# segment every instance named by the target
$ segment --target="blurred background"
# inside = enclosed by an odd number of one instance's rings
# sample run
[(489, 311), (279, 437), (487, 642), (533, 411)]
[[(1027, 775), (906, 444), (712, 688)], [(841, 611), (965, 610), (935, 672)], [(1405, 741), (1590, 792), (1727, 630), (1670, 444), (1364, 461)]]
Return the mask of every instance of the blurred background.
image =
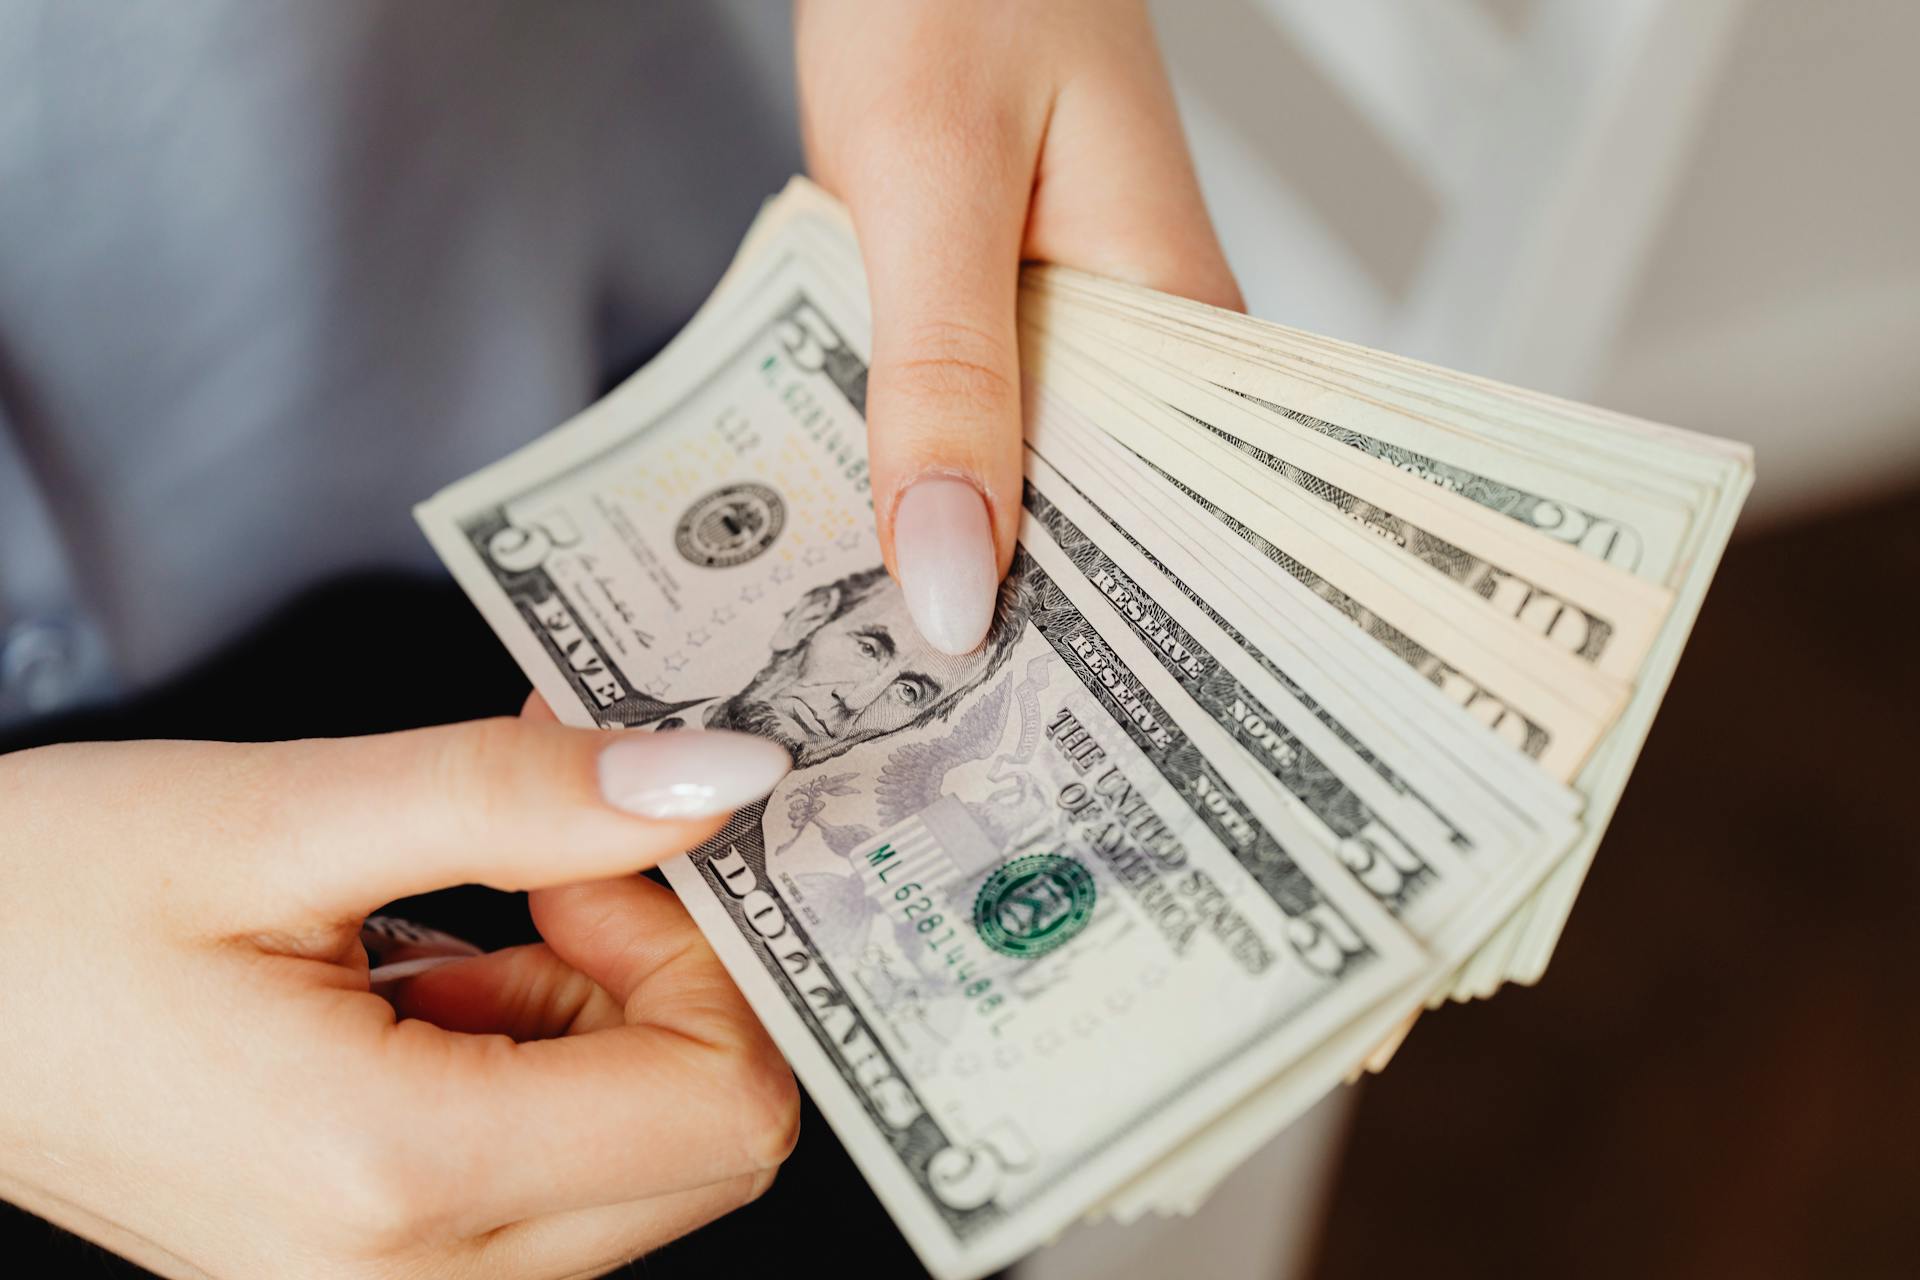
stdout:
[[(1385, 1074), (1345, 1092), (1249, 1163), (1194, 1219), (1080, 1229), (1020, 1268), (1022, 1280), (1540, 1275), (1910, 1276), (1920, 1203), (1920, 1021), (1911, 996), (1920, 845), (1911, 805), (1920, 686), (1910, 640), (1920, 565), (1920, 103), (1920, 5), (1908, 0), (1155, 0), (1152, 5), (1218, 227), (1256, 315), (1753, 444), (1759, 482), (1646, 751), (1545, 981), (1424, 1018)], [(155, 507), (121, 512), (132, 559), (110, 563), (79, 540), (72, 577), (104, 601), (132, 702), (89, 712), (109, 677), (84, 610), (0, 601), (0, 748), (89, 736), (271, 737), (368, 731), (514, 709), (525, 684), (419, 543), (406, 504), (569, 413), (670, 335), (712, 283), (761, 196), (796, 166), (786, 8), (780, 0), (650, 6), (187, 0), (165, 9), (0, 1), (0, 134), (79, 118), (92, 167), (0, 170), (0, 445), (77, 482), (113, 458), (58, 453), (63, 383), (35, 343), (81, 353), (70, 384), (88, 392), (113, 368), (151, 431), (233, 428), (196, 466), (242, 467), (261, 424), (326, 421), (297, 477), (338, 476), (332, 497), (295, 511), (264, 481), (256, 509), (202, 508), (176, 563), (138, 536), (169, 505), (163, 476), (125, 487)], [(857, 1241), (866, 1275), (913, 1275), (911, 1260), (813, 1115), (795, 1171), (743, 1216), (636, 1266), (634, 1275), (727, 1275), (747, 1240), (781, 1264), (831, 1189), (838, 1251)], [(69, 230), (62, 192), (94, 211), (142, 202), (173, 213), (166, 242), (83, 242), (63, 259), (28, 229)], [(310, 158), (312, 183), (357, 182), (366, 196), (247, 205), (249, 167)], [(508, 908), (455, 897), (414, 905), (415, 916), (502, 944), (526, 927)], [(330, 287), (379, 321), (347, 330), (273, 275), (292, 253), (316, 257)], [(28, 545), (13, 528), (77, 527), (71, 505), (38, 516), (0, 492), (1, 551)], [(300, 105), (310, 85), (365, 104), (359, 139)], [(261, 365), (313, 374), (286, 402), (251, 408)], [(29, 1256), (58, 1233), (0, 1215), (0, 1255)], [(183, 618), (244, 638), (188, 668)], [(394, 664), (386, 635), (448, 657), (426, 684)], [(108, 300), (60, 336), (50, 303), (72, 299), (79, 278)], [(54, 1274), (136, 1274), (75, 1247)], [(452, 185), (491, 166), (526, 179), (506, 193)], [(588, 227), (553, 217), (574, 198), (618, 214)], [(585, 319), (565, 283), (614, 280)], [(257, 300), (224, 287), (250, 265), (269, 271)], [(733, 130), (741, 145), (714, 149), (690, 121)], [(168, 256), (211, 227), (209, 261)], [(250, 73), (224, 82), (195, 74), (195, 59)], [(220, 550), (242, 536), (265, 549), (242, 564)], [(142, 67), (178, 64), (179, 80), (148, 87)], [(446, 280), (488, 286), (444, 307)], [(448, 234), (404, 240), (406, 217)], [(639, 87), (682, 108), (650, 115)], [(207, 336), (224, 315), (243, 342)]]
[(1153, 7), (1215, 218), (1256, 315), (1751, 443), (1762, 461), (1749, 512), (1754, 527), (1894, 491), (1920, 473), (1920, 250), (1920, 167), (1908, 156), (1920, 95), (1907, 61), (1920, 42), (1920, 6), (1897, 0), (1345, 0), (1160, 0)]

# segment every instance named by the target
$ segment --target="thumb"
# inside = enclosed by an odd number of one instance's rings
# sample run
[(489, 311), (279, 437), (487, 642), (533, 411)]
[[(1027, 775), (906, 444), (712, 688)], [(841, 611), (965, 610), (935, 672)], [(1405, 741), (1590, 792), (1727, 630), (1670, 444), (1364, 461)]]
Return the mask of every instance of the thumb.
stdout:
[(733, 808), (764, 797), (792, 766), (786, 751), (767, 739), (729, 731), (607, 732), (523, 719), (499, 718), (370, 737), (288, 743), (279, 749), (276, 819), (292, 827), (289, 855), (264, 858), (269, 902), (291, 903), (327, 922), (362, 913), (399, 898), (466, 882), (514, 891), (612, 877), (644, 869), (696, 846), (720, 830)]
[(1021, 503), (1022, 437), (1015, 303), (1029, 169), (1006, 158), (970, 156), (944, 165), (904, 156), (883, 181), (846, 183), (869, 277), (874, 323), (873, 361), (868, 384), (869, 453), (880, 542), (918, 628), (933, 647), (956, 656), (979, 647), (992, 621), (998, 583), (1012, 559)]

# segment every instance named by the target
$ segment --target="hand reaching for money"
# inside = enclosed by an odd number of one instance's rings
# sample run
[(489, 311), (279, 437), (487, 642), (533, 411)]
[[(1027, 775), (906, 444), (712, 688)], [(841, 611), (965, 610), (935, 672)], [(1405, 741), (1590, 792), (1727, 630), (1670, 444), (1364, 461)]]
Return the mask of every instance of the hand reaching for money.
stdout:
[[(797, 1092), (784, 1061), (672, 893), (630, 873), (700, 843), (786, 773), (787, 753), (760, 739), (723, 732), (612, 736), (552, 724), (550, 714), (355, 739), (248, 745), (172, 742), (61, 746), (0, 757), (0, 1012), (9, 1048), (0, 1058), (0, 1195), (167, 1276), (558, 1276), (595, 1274), (752, 1199), (769, 1184), (797, 1134)], [(464, 882), (528, 890), (545, 943), (453, 961), (395, 985), (389, 1002), (370, 992), (360, 922), (394, 898)]]
[(1236, 310), (1241, 300), (1202, 203), (1144, 5), (1131, 0), (1000, 0), (962, 5), (800, 0), (796, 15), (798, 71), (805, 143), (815, 177), (847, 203), (859, 233), (871, 287), (875, 337), (867, 404), (874, 503), (882, 551), (925, 638), (950, 654), (972, 651), (987, 633), (998, 583), (1013, 555), (1020, 510), (1022, 437), (1015, 309), (1018, 266), (1023, 257), (1060, 263)]

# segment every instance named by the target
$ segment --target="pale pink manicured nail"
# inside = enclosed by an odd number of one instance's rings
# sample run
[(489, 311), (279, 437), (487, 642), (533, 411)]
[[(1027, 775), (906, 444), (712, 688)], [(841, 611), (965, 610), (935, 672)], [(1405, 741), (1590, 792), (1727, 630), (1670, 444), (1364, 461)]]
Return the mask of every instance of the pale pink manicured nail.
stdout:
[(703, 818), (725, 813), (766, 795), (793, 766), (787, 750), (773, 741), (755, 735), (724, 730), (677, 730), (622, 733), (600, 753), (599, 773), (602, 792), (609, 804), (628, 812), (655, 819)]
[(985, 500), (975, 488), (961, 479), (935, 476), (919, 480), (906, 491), (897, 507), (894, 524), (895, 563), (908, 609), (925, 639), (937, 649), (954, 656), (970, 653), (982, 643), (992, 621), (998, 593), (997, 563)]

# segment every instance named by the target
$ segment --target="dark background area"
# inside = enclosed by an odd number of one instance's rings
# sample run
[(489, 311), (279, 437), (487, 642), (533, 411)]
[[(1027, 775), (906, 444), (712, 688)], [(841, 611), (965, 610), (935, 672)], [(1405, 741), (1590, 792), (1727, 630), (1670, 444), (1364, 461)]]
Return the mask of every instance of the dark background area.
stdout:
[(1920, 494), (1734, 543), (1552, 964), (1540, 986), (1428, 1015), (1361, 1101), (1316, 1270), (1323, 1277), (1647, 1276), (1830, 1277), (1913, 1276), (1920, 1264), (1920, 1012), (1916, 1011), (1915, 903), (1920, 901), (1920, 680), (1914, 645), (1920, 583)]
[[(1920, 492), (1870, 508), (1737, 541), (1729, 555), (1552, 967), (1542, 985), (1425, 1017), (1386, 1073), (1366, 1084), (1315, 1271), (1322, 1276), (1911, 1276), (1920, 1216), (1920, 1019), (1914, 1008), (1913, 904), (1920, 898), (1914, 592), (1920, 585)], [(469, 605), (448, 585), (377, 576), (334, 585), (299, 600), (260, 632), (175, 686), (117, 711), (64, 720), (0, 745), (90, 737), (185, 736), (244, 740), (369, 732), (517, 710), (526, 684)], [(827, 1265), (865, 1276), (917, 1276), (911, 1256), (817, 1114), (808, 1111), (799, 1152), (764, 1201), (627, 1269), (647, 1277), (722, 1276)], [(35, 1259), (33, 1275), (139, 1276), (143, 1273), (14, 1210), (0, 1211), (0, 1259)], [(412, 901), (403, 913), (494, 946), (525, 940), (531, 931), (519, 899), (469, 888)], [(428, 671), (395, 654), (433, 653)]]

